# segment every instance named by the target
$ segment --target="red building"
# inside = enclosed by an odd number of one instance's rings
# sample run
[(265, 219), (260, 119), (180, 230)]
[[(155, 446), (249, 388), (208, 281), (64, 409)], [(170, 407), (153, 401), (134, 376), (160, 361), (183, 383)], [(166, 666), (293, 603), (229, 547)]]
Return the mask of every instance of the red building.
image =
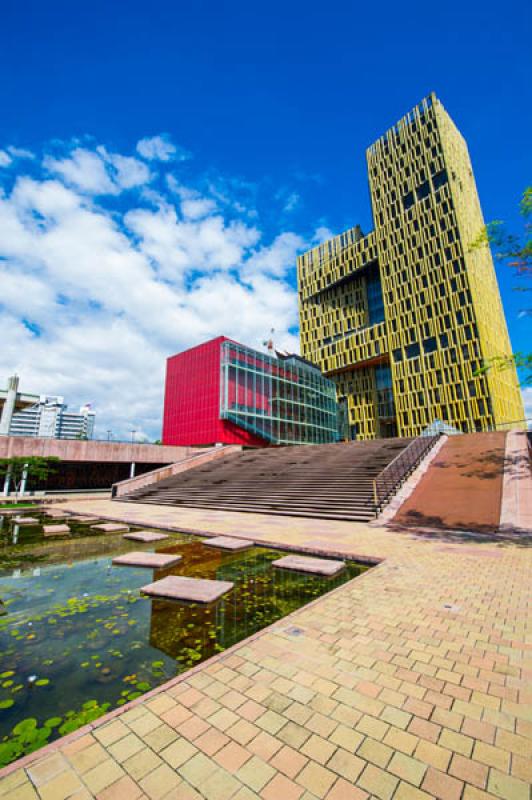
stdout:
[(228, 420), (220, 418), (220, 398), (222, 343), (229, 340), (224, 335), (167, 358), (162, 440), (163, 444), (184, 445), (240, 444), (250, 446), (265, 446), (268, 442)]
[(278, 354), (277, 358), (239, 344), (225, 337), (221, 336), (167, 359), (162, 442), (168, 445), (212, 445), (217, 443), (262, 446), (270, 444), (308, 444), (332, 442), (338, 439), (338, 410), (334, 383), (323, 376), (318, 368), (298, 356)]

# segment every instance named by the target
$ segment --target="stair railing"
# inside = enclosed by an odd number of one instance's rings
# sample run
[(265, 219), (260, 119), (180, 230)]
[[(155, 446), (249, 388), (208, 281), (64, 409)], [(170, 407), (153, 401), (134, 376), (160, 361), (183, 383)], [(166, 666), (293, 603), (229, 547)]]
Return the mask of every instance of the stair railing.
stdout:
[(418, 465), (425, 455), (437, 442), (441, 434), (430, 436), (421, 436), (416, 438), (379, 473), (373, 481), (373, 490), (375, 506), (378, 511), (387, 503)]

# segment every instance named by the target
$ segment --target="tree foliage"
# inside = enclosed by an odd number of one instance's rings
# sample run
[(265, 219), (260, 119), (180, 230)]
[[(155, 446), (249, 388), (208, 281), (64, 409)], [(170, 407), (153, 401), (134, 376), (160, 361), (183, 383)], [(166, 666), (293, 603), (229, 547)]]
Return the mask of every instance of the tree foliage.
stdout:
[[(496, 259), (501, 262), (512, 271), (517, 282), (512, 290), (523, 293), (532, 292), (532, 233), (532, 187), (526, 187), (520, 202), (520, 212), (524, 222), (524, 228), (522, 236), (508, 233), (503, 222), (499, 220), (488, 223), (471, 246), (471, 249), (491, 246)], [(532, 385), (532, 352), (517, 352), (509, 356), (496, 356), (486, 361), (482, 367), (478, 370), (478, 374), (485, 373), (492, 369), (501, 370), (514, 366), (522, 372), (524, 385)], [(532, 317), (532, 308), (524, 307), (519, 312), (520, 317)]]
[(42, 481), (46, 480), (48, 476), (56, 470), (60, 459), (56, 457), (18, 456), (8, 458), (4, 458), (0, 459), (0, 476), (5, 476), (9, 473), (11, 481), (15, 487), (15, 492), (17, 499), (25, 475), (27, 480), (34, 479)]

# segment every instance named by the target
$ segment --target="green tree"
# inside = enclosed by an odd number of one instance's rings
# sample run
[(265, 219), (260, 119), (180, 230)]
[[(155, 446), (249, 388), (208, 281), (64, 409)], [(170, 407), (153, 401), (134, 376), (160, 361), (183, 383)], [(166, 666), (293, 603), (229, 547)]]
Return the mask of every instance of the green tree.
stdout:
[[(532, 187), (526, 187), (520, 202), (520, 212), (524, 222), (524, 230), (522, 235), (508, 234), (502, 221), (497, 220), (487, 224), (475, 241), (471, 244), (471, 249), (491, 246), (496, 259), (504, 264), (508, 269), (512, 270), (517, 282), (513, 290), (524, 294), (532, 291), (532, 222)], [(506, 369), (513, 365), (520, 369), (523, 376), (522, 382), (526, 385), (532, 385), (532, 352), (517, 352), (509, 356), (497, 356), (490, 359), (480, 368), (479, 373), (484, 373), (492, 369), (501, 370)], [(532, 308), (526, 307), (519, 311), (520, 316), (532, 317)]]
[(9, 474), (11, 483), (15, 486), (15, 499), (18, 501), (20, 490), (25, 477), (27, 481), (32, 478), (39, 480), (46, 480), (48, 476), (56, 470), (60, 459), (56, 457), (16, 456), (17, 457), (5, 458), (0, 459), (0, 476), (4, 477)]

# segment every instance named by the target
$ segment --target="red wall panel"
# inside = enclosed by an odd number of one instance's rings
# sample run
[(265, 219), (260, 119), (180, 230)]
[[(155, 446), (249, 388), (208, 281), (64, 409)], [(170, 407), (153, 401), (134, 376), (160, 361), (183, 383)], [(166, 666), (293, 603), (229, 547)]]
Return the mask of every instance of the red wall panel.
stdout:
[(162, 441), (166, 445), (211, 445), (215, 443), (238, 444), (253, 446), (263, 446), (267, 443), (230, 422), (220, 419), (219, 408), (221, 344), (227, 337), (220, 336), (167, 359)]

